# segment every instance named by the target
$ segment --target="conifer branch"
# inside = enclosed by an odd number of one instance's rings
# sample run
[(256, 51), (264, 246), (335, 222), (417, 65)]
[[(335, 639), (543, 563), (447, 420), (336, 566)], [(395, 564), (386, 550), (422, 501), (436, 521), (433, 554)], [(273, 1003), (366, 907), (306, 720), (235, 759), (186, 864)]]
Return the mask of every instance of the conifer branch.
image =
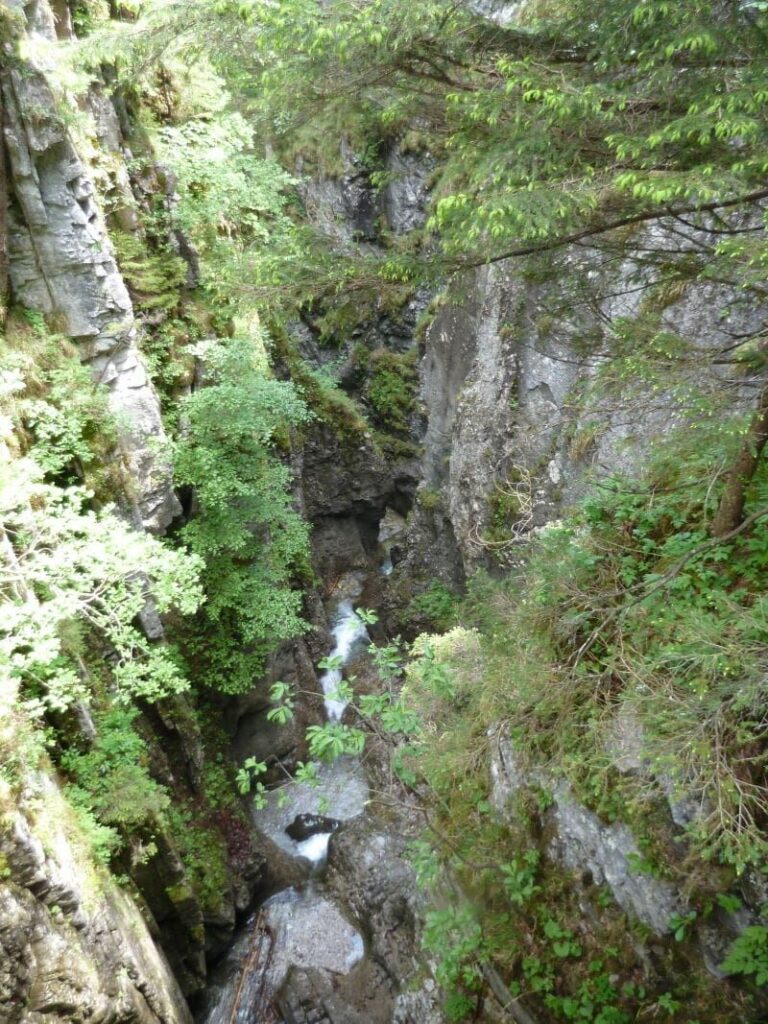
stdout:
[(762, 188), (738, 197), (682, 206), (674, 208), (665, 207), (648, 210), (589, 227), (539, 243), (515, 247), (498, 254), (478, 260), (464, 262), (460, 265), (465, 268), (474, 268), (497, 263), (512, 258), (532, 255), (557, 249), (578, 242), (582, 239), (606, 233), (624, 227), (669, 217), (676, 218), (687, 215), (711, 212), (757, 202), (768, 197), (768, 188)]

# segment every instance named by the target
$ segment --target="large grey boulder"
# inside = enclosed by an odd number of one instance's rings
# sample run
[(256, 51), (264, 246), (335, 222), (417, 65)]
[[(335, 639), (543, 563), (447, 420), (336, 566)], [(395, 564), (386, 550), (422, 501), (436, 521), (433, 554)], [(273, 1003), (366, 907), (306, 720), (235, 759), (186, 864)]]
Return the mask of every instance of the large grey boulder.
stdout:
[(424, 1024), (443, 1024), (445, 1019), (441, 1010), (441, 995), (420, 948), (420, 931), (424, 909), (424, 896), (417, 886), (415, 872), (406, 855), (407, 836), (415, 830), (406, 813), (396, 822), (385, 822), (377, 818), (375, 812), (346, 823), (330, 838), (328, 888), (345, 902), (364, 925), (370, 944), (369, 958), (380, 967), (389, 993), (391, 1022), (418, 1020)]

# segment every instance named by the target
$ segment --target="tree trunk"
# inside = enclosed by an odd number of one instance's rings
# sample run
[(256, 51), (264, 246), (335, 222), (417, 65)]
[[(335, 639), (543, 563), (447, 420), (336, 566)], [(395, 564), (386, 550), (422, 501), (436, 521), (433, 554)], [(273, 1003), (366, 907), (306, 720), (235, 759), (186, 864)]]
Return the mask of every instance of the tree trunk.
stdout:
[(735, 461), (726, 477), (725, 489), (711, 527), (712, 537), (723, 537), (739, 526), (743, 518), (746, 491), (755, 473), (768, 438), (768, 383), (762, 390), (758, 405)]
[(3, 90), (3, 80), (5, 76), (0, 74), (0, 330), (4, 325), (7, 306), (9, 282), (8, 263), (8, 221), (9, 187), (4, 134), (5, 124)]

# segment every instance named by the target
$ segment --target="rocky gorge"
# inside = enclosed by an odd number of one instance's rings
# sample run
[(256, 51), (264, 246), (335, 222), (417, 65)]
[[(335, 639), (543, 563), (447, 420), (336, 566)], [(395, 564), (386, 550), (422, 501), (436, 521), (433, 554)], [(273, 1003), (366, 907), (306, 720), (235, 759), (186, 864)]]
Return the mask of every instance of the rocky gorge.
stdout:
[[(183, 72), (170, 63), (134, 92), (105, 56), (75, 101), (61, 54), (91, 31), (91, 21), (133, 24), (134, 14), (98, 5), (11, 1), (1, 8), (0, 294), (3, 299), (3, 599), (35, 621), (65, 587), (38, 569), (38, 549), (16, 523), (51, 501), (13, 476), (43, 449), (50, 460), (33, 480), (63, 490), (84, 484), (92, 513), (125, 550), (126, 579), (109, 567), (84, 606), (114, 586), (136, 658), (169, 651), (170, 665), (185, 664), (186, 684), (153, 690), (139, 671), (126, 701), (121, 633), (99, 633), (88, 613), (67, 605), (57, 621), (47, 670), (23, 675), (29, 632), (18, 641), (10, 614), (0, 683), (0, 1020), (9, 1024), (442, 1024), (450, 1020), (735, 1022), (765, 1019), (762, 681), (711, 710), (707, 696), (741, 671), (733, 647), (753, 651), (758, 678), (762, 667), (759, 532), (721, 600), (728, 616), (746, 587), (750, 627), (732, 640), (709, 621), (718, 601), (699, 595), (697, 577), (680, 599), (702, 612), (690, 630), (654, 648), (654, 677), (687, 678), (692, 649), (708, 629), (722, 634), (696, 665), (692, 706), (669, 683), (658, 700), (691, 727), (682, 740), (651, 705), (635, 635), (605, 639), (656, 587), (701, 569), (710, 588), (726, 555), (688, 519), (720, 492), (737, 443), (759, 462), (764, 436), (744, 426), (760, 395), (766, 295), (727, 277), (718, 262), (723, 239), (763, 237), (763, 198), (748, 199), (734, 214), (669, 212), (517, 258), (468, 259), (414, 281), (390, 266), (368, 305), (369, 261), (411, 245), (428, 265), (438, 245), (419, 236), (433, 216), (442, 159), (428, 139), (426, 107), (368, 149), (348, 130), (330, 139), (331, 159), (285, 147), (293, 217), (326, 241), (319, 267), (337, 266), (340, 282), (351, 252), (362, 252), (363, 272), (278, 321), (258, 303), (245, 314), (205, 280), (222, 255), (216, 246), (255, 229), (237, 226), (219, 196), (212, 243), (192, 217), (183, 217), (206, 175), (167, 167), (147, 123), (173, 131), (186, 102)], [(167, 586), (148, 555), (130, 562), (130, 537), (193, 544), (195, 525), (246, 499), (244, 476), (208, 506), (199, 480), (178, 475), (195, 408), (183, 403), (216, 387), (216, 364), (204, 347), (216, 338), (237, 340), (243, 322), (254, 326), (254, 367), (271, 383), (295, 390), (300, 402), (279, 426), (252, 428), (264, 445), (250, 461), (275, 461), (264, 506), (279, 513), (244, 525), (259, 554), (281, 549), (277, 516), (308, 524), (305, 555), (295, 554), (285, 579), (233, 549), (246, 583), (209, 592), (191, 609)], [(210, 653), (233, 608), (263, 583), (274, 588), (269, 644), (258, 634), (239, 634), (220, 689), (208, 684)], [(676, 494), (681, 438), (692, 437), (694, 466), (710, 437), (701, 428), (734, 417), (720, 461), (683, 511), (667, 495)], [(459, 4), (484, 28), (511, 39), (528, 4)], [(220, 447), (203, 462), (213, 480), (230, 447), (226, 415), (251, 408), (240, 394), (223, 390), (213, 420)], [(218, 79), (203, 58), (196, 87), (211, 105), (194, 123), (202, 138), (225, 107)], [(730, 838), (724, 807), (736, 792), (751, 846), (708, 846), (703, 831)], [(62, 411), (95, 384), (97, 409), (73, 443), (62, 425)], [(719, 534), (723, 544), (761, 520), (759, 470), (742, 519)], [(582, 607), (574, 596), (583, 578), (602, 580), (606, 550), (626, 559)], [(224, 160), (236, 121), (201, 156), (202, 165)], [(639, 632), (669, 625), (656, 606), (641, 608)], [(230, 686), (234, 664), (256, 657), (247, 688)], [(267, 222), (281, 222), (263, 195), (242, 204)], [(212, 578), (228, 583), (214, 542), (205, 556)], [(667, 475), (647, 485), (644, 470), (661, 451)], [(565, 547), (595, 533), (595, 546), (567, 561)], [(256, 404), (272, 413), (289, 392), (265, 392)], [(311, 736), (336, 744), (335, 757), (317, 757)], [(727, 356), (749, 344), (746, 370)], [(716, 761), (702, 723), (715, 720)], [(594, 704), (579, 687), (599, 676)], [(66, 700), (49, 680), (66, 673)], [(234, 280), (248, 273), (247, 258), (235, 262)]]

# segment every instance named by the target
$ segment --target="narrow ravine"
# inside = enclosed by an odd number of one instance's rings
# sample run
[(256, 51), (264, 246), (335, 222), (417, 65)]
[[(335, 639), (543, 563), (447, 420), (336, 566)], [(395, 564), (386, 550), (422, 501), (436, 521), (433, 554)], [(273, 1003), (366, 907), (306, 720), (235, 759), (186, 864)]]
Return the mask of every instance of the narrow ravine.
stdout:
[[(275, 1007), (291, 971), (297, 968), (347, 976), (367, 955), (362, 934), (323, 884), (331, 835), (345, 823), (364, 815), (370, 791), (363, 766), (358, 757), (345, 756), (319, 768), (317, 785), (294, 781), (269, 793), (266, 808), (253, 811), (255, 826), (287, 854), (306, 875), (304, 883), (286, 888), (273, 895), (251, 916), (222, 962), (214, 970), (197, 1021), (201, 1024), (263, 1024), (283, 1019)], [(363, 589), (363, 573), (350, 573), (337, 582), (335, 598), (328, 604), (327, 613), (334, 645), (328, 659), (342, 659), (338, 668), (329, 668), (320, 678), (328, 721), (340, 722), (348, 703), (334, 697), (348, 662), (362, 654), (370, 640), (366, 627), (355, 613), (356, 600)]]

